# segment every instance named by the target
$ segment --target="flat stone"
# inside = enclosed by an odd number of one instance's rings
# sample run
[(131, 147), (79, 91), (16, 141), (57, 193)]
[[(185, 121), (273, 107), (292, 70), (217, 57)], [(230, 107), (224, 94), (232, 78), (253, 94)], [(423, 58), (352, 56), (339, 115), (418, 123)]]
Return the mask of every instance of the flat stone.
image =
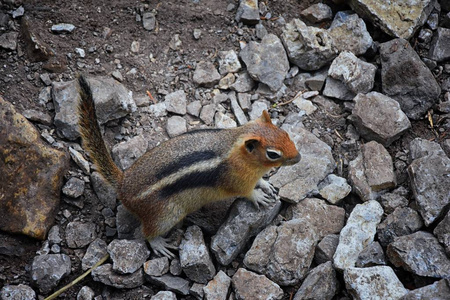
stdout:
[(140, 157), (147, 152), (148, 146), (148, 141), (141, 135), (133, 137), (127, 141), (119, 143), (114, 145), (111, 151), (114, 162), (123, 170), (127, 169)]
[(71, 248), (81, 248), (86, 246), (96, 239), (96, 225), (91, 222), (85, 222), (74, 221), (67, 224), (65, 232), (66, 239), (67, 245)]
[(241, 126), (247, 123), (248, 121), (246, 116), (243, 110), (237, 100), (235, 92), (230, 92), (229, 94), (228, 92), (228, 97), (230, 100), (231, 108), (236, 118), (238, 124)]
[(262, 114), (264, 110), (268, 110), (268, 107), (267, 102), (257, 100), (259, 101), (254, 101), (251, 106), (251, 109), (248, 114), (249, 114), (250, 120), (255, 120), (259, 118)]
[(312, 5), (306, 9), (302, 11), (301, 11), (300, 15), (307, 20), (313, 23), (319, 23), (324, 21), (331, 20), (331, 19), (333, 15), (331, 8), (327, 5), (322, 3), (318, 3)]
[(377, 67), (372, 64), (363, 61), (359, 59), (351, 52), (347, 51), (342, 51), (333, 61), (329, 69), (328, 74), (331, 77), (340, 81), (352, 92), (356, 94), (359, 93), (367, 93), (371, 91), (374, 85), (375, 78), (375, 74)]
[(334, 45), (332, 38), (326, 30), (314, 27), (306, 26), (305, 23), (298, 19), (293, 19), (291, 22), (287, 23), (282, 33), (281, 38), (286, 49), (290, 62), (296, 65), (300, 68), (308, 71), (317, 70), (329, 63), (337, 56), (337, 50)]
[(90, 167), (89, 163), (80, 152), (71, 147), (69, 147), (69, 152), (70, 156), (72, 159), (85, 174), (90, 174)]
[[(395, 39), (380, 45), (381, 62), (382, 68), (381, 72), (382, 88), (383, 94), (388, 96), (399, 102), (401, 108), (409, 118), (416, 120), (421, 118), (436, 102), (440, 94), (441, 90), (435, 78), (429, 69), (406, 40), (400, 39)], [(405, 69), (404, 66), (410, 66)]]
[(247, 200), (242, 199), (234, 202), (225, 221), (211, 240), (211, 249), (219, 263), (226, 265), (230, 264), (241, 252), (251, 238), (255, 236), (273, 220), (278, 213), (281, 207), (281, 201), (278, 200), (267, 208), (256, 209), (254, 205)]
[(197, 100), (192, 102), (187, 105), (187, 113), (188, 113), (196, 117), (199, 117), (201, 109), (202, 109), (201, 101)]
[(409, 203), (409, 200), (405, 198), (405, 197), (394, 192), (395, 193), (386, 193), (380, 196), (378, 200), (382, 206), (385, 213), (386, 214), (391, 214), (396, 208), (407, 207)]
[(169, 272), (169, 261), (167, 257), (159, 257), (161, 258), (156, 258), (148, 261), (144, 263), (144, 273), (150, 276), (161, 276)]
[(205, 123), (205, 124), (210, 125), (213, 123), (216, 110), (217, 110), (217, 106), (214, 104), (208, 104), (204, 106), (203, 106), (201, 110), (199, 118)]
[(318, 184), (326, 178), (335, 169), (335, 164), (330, 147), (311, 133), (296, 124), (285, 124), (281, 127), (287, 131), (301, 155), (300, 162), (288, 168), (282, 168), (274, 175), (269, 180), (275, 187), (279, 189), (279, 196), (291, 203), (297, 203), (311, 194), (316, 194), (318, 191)]
[(344, 100), (348, 101), (353, 100), (356, 95), (356, 94), (349, 89), (342, 81), (338, 80), (335, 79), (331, 77), (327, 77), (323, 91), (323, 95), (329, 97), (335, 98), (340, 100)]
[(235, 83), (233, 83), (230, 87), (230, 89), (240, 93), (243, 93), (251, 91), (255, 85), (254, 81), (247, 72), (242, 72), (244, 73), (239, 73), (237, 78), (236, 79)]
[(319, 193), (325, 199), (332, 204), (337, 204), (348, 195), (351, 191), (351, 186), (348, 184), (346, 179), (335, 175), (334, 174), (330, 174), (318, 185)]
[(373, 40), (368, 31), (365, 22), (356, 14), (350, 11), (338, 11), (328, 31), (333, 40), (333, 43), (339, 52), (345, 51), (349, 51), (357, 55), (363, 55), (369, 50), (373, 43)]
[(221, 75), (225, 75), (228, 73), (234, 73), (238, 72), (241, 68), (242, 67), (240, 63), (239, 59), (235, 51), (233, 50), (230, 50), (226, 51), (219, 51), (218, 55), (219, 57), (218, 61), (219, 63), (219, 72)]
[(69, 157), (65, 152), (54, 149), (42, 141), (39, 133), (34, 126), (15, 110), (14, 106), (0, 97), (0, 157), (0, 170), (2, 170), (2, 179), (0, 183), (1, 196), (0, 201), (0, 229), (7, 232), (24, 234), (41, 240), (45, 239), (48, 231), (53, 224), (59, 206), (60, 192), (63, 181), (63, 176), (68, 169)]
[(450, 295), (450, 279), (443, 279), (433, 283), (433, 284), (429, 285), (409, 291), (401, 300), (411, 300), (432, 299), (445, 299), (446, 295)]
[(131, 274), (137, 271), (142, 266), (149, 256), (150, 252), (147, 247), (144, 240), (114, 240), (108, 245), (107, 250), (113, 262), (113, 270), (120, 274)]
[(212, 87), (216, 84), (218, 83), (221, 78), (220, 74), (219, 73), (213, 63), (209, 62), (201, 61), (197, 64), (193, 77), (193, 82), (197, 85), (207, 87)]
[(313, 259), (315, 246), (320, 237), (310, 222), (303, 219), (294, 219), (283, 223), (279, 226), (270, 226), (263, 230), (255, 239), (250, 249), (246, 254), (244, 260), (245, 266), (254, 271), (266, 275), (268, 278), (281, 285), (294, 285), (299, 283), (306, 275)]
[(410, 1), (404, 0), (393, 3), (389, 3), (372, 0), (351, 0), (349, 4), (355, 12), (359, 15), (368, 19), (374, 24), (380, 28), (386, 33), (394, 37), (398, 37), (408, 39), (413, 36), (417, 29), (421, 27), (426, 21), (434, 6), (435, 0), (414, 0)]
[(160, 291), (155, 295), (150, 298), (150, 300), (177, 300), (176, 294), (170, 291)]
[(278, 91), (281, 87), (289, 69), (289, 62), (285, 51), (283, 45), (278, 37), (273, 34), (268, 34), (262, 39), (261, 43), (259, 43), (252, 41), (242, 50), (239, 55), (245, 64), (248, 72), (253, 79), (262, 83), (268, 86), (272, 92)]
[(117, 288), (124, 289), (130, 289), (138, 287), (144, 284), (144, 278), (142, 269), (140, 269), (135, 272), (131, 274), (120, 274), (113, 271), (112, 264), (104, 264), (92, 270), (92, 279), (103, 284)]
[(45, 294), (50, 292), (54, 288), (57, 286), (61, 279), (69, 275), (71, 271), (71, 265), (70, 256), (63, 254), (47, 254), (45, 255), (39, 255), (34, 258), (31, 267), (31, 281), (39, 288), (40, 292)]
[(411, 162), (415, 160), (432, 154), (442, 155), (446, 156), (442, 148), (438, 143), (424, 139), (420, 138), (416, 138), (410, 142), (409, 149), (409, 161)]
[(206, 246), (201, 229), (197, 225), (189, 226), (186, 231), (179, 247), (180, 259), (181, 267), (188, 278), (193, 281), (199, 283), (206, 283), (214, 277), (216, 271), (207, 247)]
[(366, 247), (361, 251), (356, 262), (355, 266), (361, 268), (374, 266), (379, 265), (386, 265), (385, 255), (384, 254), (383, 249), (379, 243), (375, 241), (373, 241)]
[(76, 27), (75, 26), (75, 25), (67, 23), (58, 23), (60, 24), (56, 24), (52, 25), (51, 30), (54, 33), (60, 34), (63, 33), (70, 33), (74, 31)]
[(66, 183), (63, 188), (62, 191), (65, 195), (73, 198), (77, 198), (82, 195), (84, 191), (85, 185), (84, 181), (80, 179), (75, 177), (71, 177)]
[(26, 285), (22, 284), (18, 284), (20, 285), (4, 285), (2, 289), (0, 291), (0, 299), (9, 300), (19, 300), (23, 299), (30, 300), (35, 300), (36, 298), (36, 294), (34, 290), (30, 287)]
[(423, 222), (421, 218), (418, 213), (414, 210), (408, 207), (400, 208), (395, 209), (393, 213), (388, 215), (382, 223), (378, 225), (377, 229), (377, 233), (378, 239), (382, 245), (386, 247), (389, 244), (394, 241), (397, 237), (411, 234), (419, 230), (423, 226)]
[(167, 121), (166, 130), (170, 138), (171, 137), (172, 138), (187, 132), (187, 124), (186, 120), (182, 117), (178, 116), (171, 116)]
[(225, 114), (221, 112), (216, 112), (214, 119), (215, 123), (215, 127), (221, 129), (226, 129), (233, 128), (237, 127), (237, 124), (232, 118)]
[(396, 238), (394, 242), (388, 245), (387, 250), (387, 256), (392, 264), (416, 275), (435, 278), (449, 278), (450, 260), (446, 255), (444, 249), (437, 239), (430, 233), (422, 231), (418, 231), (410, 235), (407, 235)]
[(433, 154), (419, 158), (413, 161), (408, 168), (408, 172), (411, 188), (418, 207), (418, 211), (424, 220), (426, 226), (430, 225), (439, 217), (444, 213), (446, 208), (450, 202), (450, 195), (449, 191), (450, 181), (450, 176), (447, 175), (450, 173), (450, 160), (447, 156), (434, 153)]
[(90, 244), (87, 249), (85, 254), (82, 259), (82, 267), (83, 271), (85, 271), (92, 267), (106, 255), (108, 254), (107, 251), (107, 246), (106, 242), (99, 238), (97, 238), (91, 243)]
[(153, 284), (157, 285), (167, 290), (183, 295), (188, 295), (189, 293), (189, 288), (190, 282), (180, 277), (177, 277), (167, 274), (164, 275), (159, 277), (157, 276), (145, 276), (146, 280)]
[(152, 12), (144, 12), (142, 16), (143, 27), (148, 31), (151, 31), (155, 29), (156, 25), (156, 17), (154, 13)]
[(344, 271), (344, 280), (347, 289), (355, 299), (398, 299), (407, 294), (408, 290), (404, 288), (404, 287), (390, 266), (374, 266), (374, 267), (364, 268), (349, 268)]
[(186, 113), (186, 102), (187, 104), (186, 96), (185, 92), (182, 90), (178, 90), (176, 91), (171, 93), (165, 96), (166, 110), (173, 113), (181, 115), (185, 115)]
[(17, 42), (18, 34), (17, 32), (10, 32), (0, 35), (0, 48), (2, 48), (8, 50), (16, 50), (17, 46)]
[(359, 94), (354, 98), (355, 104), (350, 119), (361, 135), (367, 140), (374, 140), (382, 144), (383, 146), (388, 147), (392, 142), (396, 140), (410, 128), (411, 124), (406, 114), (402, 111), (398, 102), (391, 98), (377, 92), (371, 92), (365, 95), (363, 94)]
[(313, 91), (321, 91), (325, 83), (326, 78), (328, 73), (326, 69), (325, 71), (318, 71), (312, 74), (314, 75), (310, 77), (305, 79), (304, 82), (307, 88)]
[(438, 62), (442, 62), (450, 58), (450, 50), (448, 46), (450, 43), (450, 29), (448, 28), (438, 27), (432, 41), (430, 49), (428, 56), (429, 58)]
[(294, 300), (318, 299), (331, 300), (338, 293), (338, 289), (339, 285), (336, 275), (336, 273), (332, 266), (332, 262), (327, 262), (320, 265), (309, 271), (305, 279), (299, 289), (296, 293), (293, 299)]
[(231, 283), (231, 278), (224, 273), (223, 271), (219, 271), (215, 277), (210, 281), (208, 283), (203, 289), (205, 298), (205, 300), (226, 300)]
[(329, 234), (331, 235), (327, 235), (317, 244), (315, 252), (314, 260), (317, 264), (321, 264), (333, 260), (333, 256), (335, 252), (339, 242), (339, 235), (335, 234)]
[(226, 90), (230, 89), (231, 85), (233, 85), (234, 84), (236, 80), (236, 76), (232, 73), (228, 73), (228, 74), (221, 78), (218, 85), (218, 88), (222, 90)]
[(383, 210), (381, 206), (378, 202), (372, 200), (362, 204), (356, 205), (349, 217), (345, 226), (340, 233), (339, 243), (333, 258), (335, 268), (342, 270), (355, 266), (358, 257), (362, 250), (373, 241), (376, 231), (376, 226), (380, 223)]
[(240, 0), (239, 6), (236, 13), (235, 18), (236, 22), (241, 22), (245, 24), (257, 24), (260, 20), (258, 5), (258, 0)]
[(266, 276), (257, 274), (246, 270), (242, 268), (239, 268), (232, 278), (232, 285), (235, 292), (235, 298), (241, 300), (260, 299), (272, 299), (274, 300), (283, 298), (283, 291), (278, 284), (275, 283), (268, 279)]
[(439, 242), (443, 245), (448, 256), (450, 253), (450, 211), (449, 211), (444, 218), (436, 227), (433, 232), (436, 237), (437, 237)]

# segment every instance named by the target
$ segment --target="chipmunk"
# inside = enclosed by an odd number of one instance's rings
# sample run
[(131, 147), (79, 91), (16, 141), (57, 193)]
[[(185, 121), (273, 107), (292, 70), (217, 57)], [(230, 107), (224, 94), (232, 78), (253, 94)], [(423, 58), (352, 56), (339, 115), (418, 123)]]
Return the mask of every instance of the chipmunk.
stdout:
[[(247, 198), (257, 206), (261, 204), (266, 206), (272, 202), (273, 187), (261, 177), (272, 168), (294, 164), (300, 161), (300, 154), (286, 132), (272, 124), (269, 114), (265, 110), (259, 119), (233, 129), (206, 129), (189, 132), (168, 140), (147, 152), (130, 167), (123, 171), (117, 167), (105, 145), (97, 120), (92, 92), (85, 78), (80, 75), (79, 80), (81, 102), (79, 106), (79, 127), (84, 147), (102, 175), (115, 189), (119, 199), (125, 207), (141, 221), (143, 233), (156, 253), (172, 257), (171, 246), (160, 236), (166, 233), (187, 215), (212, 202), (239, 196)], [(261, 187), (266, 193), (255, 189), (256, 186)]]

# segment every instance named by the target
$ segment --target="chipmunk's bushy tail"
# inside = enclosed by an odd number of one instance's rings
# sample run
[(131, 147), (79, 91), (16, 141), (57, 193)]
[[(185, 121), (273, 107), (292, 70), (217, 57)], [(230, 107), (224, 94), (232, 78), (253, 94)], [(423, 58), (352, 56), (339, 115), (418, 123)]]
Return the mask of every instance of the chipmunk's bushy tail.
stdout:
[(81, 75), (78, 77), (80, 100), (78, 108), (79, 118), (79, 126), (84, 148), (87, 150), (91, 158), (97, 167), (101, 175), (111, 184), (116, 188), (120, 185), (123, 177), (123, 173), (114, 162), (104, 142), (97, 120), (95, 106), (92, 94), (92, 91), (85, 77)]

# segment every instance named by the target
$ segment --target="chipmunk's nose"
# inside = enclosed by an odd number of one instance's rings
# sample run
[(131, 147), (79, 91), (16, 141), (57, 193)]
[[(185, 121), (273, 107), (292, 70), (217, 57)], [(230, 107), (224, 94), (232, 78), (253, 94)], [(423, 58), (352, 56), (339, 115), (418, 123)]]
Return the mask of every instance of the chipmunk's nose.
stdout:
[(299, 152), (296, 157), (286, 160), (284, 164), (282, 165), (293, 165), (297, 163), (301, 160), (301, 156)]

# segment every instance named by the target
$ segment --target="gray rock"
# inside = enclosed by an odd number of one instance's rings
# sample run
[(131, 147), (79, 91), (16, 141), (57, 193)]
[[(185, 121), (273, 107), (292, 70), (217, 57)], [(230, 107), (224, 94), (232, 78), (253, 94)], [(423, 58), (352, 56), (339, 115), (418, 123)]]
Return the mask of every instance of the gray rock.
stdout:
[(151, 31), (155, 29), (156, 25), (156, 17), (154, 13), (152, 12), (145, 12), (142, 16), (142, 20), (144, 29)]
[(306, 277), (293, 299), (294, 300), (318, 299), (331, 300), (335, 295), (338, 291), (339, 283), (336, 277), (336, 274), (331, 262), (327, 262), (320, 265), (309, 271)]
[(405, 300), (415, 300), (430, 299), (441, 300), (448, 299), (448, 295), (450, 295), (450, 279), (443, 279), (433, 283), (433, 284), (409, 291), (405, 296), (400, 299)]
[(418, 211), (424, 220), (426, 227), (433, 223), (436, 219), (444, 213), (446, 207), (450, 202), (450, 195), (449, 191), (450, 181), (450, 176), (447, 175), (450, 173), (450, 159), (444, 155), (433, 153), (433, 154), (419, 158), (413, 161), (408, 168), (408, 172), (411, 188), (418, 207)]
[(179, 248), (180, 259), (181, 267), (188, 278), (197, 283), (206, 283), (214, 277), (216, 271), (210, 256), (208, 249), (205, 244), (202, 231), (198, 226), (194, 225), (187, 228)]
[(18, 34), (17, 32), (10, 32), (0, 35), (0, 48), (2, 48), (8, 50), (16, 50), (17, 46), (17, 42)]
[(386, 33), (392, 36), (407, 39), (413, 36), (417, 29), (421, 27), (426, 21), (434, 6), (435, 0), (422, 0), (402, 1), (392, 5), (383, 2), (368, 0), (352, 0), (349, 4), (359, 15), (368, 19), (380, 28)]
[(433, 232), (436, 237), (437, 237), (439, 242), (443, 245), (448, 256), (450, 253), (450, 211), (449, 211), (444, 218), (436, 227)]
[(0, 291), (0, 299), (5, 300), (35, 300), (36, 298), (36, 294), (34, 290), (30, 287), (26, 285), (22, 284), (18, 284), (20, 285), (4, 285), (2, 289)]
[(192, 102), (187, 105), (187, 113), (188, 113), (196, 117), (199, 117), (201, 109), (202, 109), (201, 101), (197, 100)]
[(340, 207), (329, 205), (323, 200), (315, 198), (306, 198), (298, 203), (287, 208), (286, 215), (286, 220), (301, 219), (308, 221), (310, 226), (314, 227), (317, 234), (320, 240), (325, 236), (331, 234), (339, 233), (344, 226), (345, 222), (345, 210)]
[(75, 53), (76, 53), (78, 54), (80, 58), (84, 58), (86, 55), (84, 49), (80, 48), (75, 48)]
[(218, 83), (221, 78), (221, 77), (213, 63), (209, 62), (202, 61), (198, 63), (193, 76), (193, 82), (197, 85), (207, 87), (212, 87), (216, 84)]
[(221, 112), (216, 112), (214, 119), (215, 121), (215, 127), (218, 128), (222, 129), (238, 127), (235, 121), (232, 118), (225, 114)]
[(275, 187), (279, 189), (279, 196), (285, 200), (292, 203), (297, 203), (309, 195), (318, 193), (318, 184), (328, 176), (335, 169), (335, 162), (332, 155), (331, 149), (327, 144), (320, 140), (314, 135), (301, 127), (297, 124), (283, 124), (282, 128), (287, 131), (301, 155), (300, 162), (288, 168), (282, 168), (274, 175), (269, 180)]
[(146, 275), (153, 276), (161, 276), (169, 272), (169, 261), (167, 257), (159, 257), (161, 258), (156, 258), (148, 261), (144, 263), (144, 271)]
[(170, 264), (170, 265), (169, 269), (171, 274), (177, 276), (181, 275), (182, 271), (182, 269), (180, 261), (177, 259), (173, 259)]
[(336, 57), (337, 51), (334, 45), (331, 37), (327, 31), (319, 28), (306, 26), (305, 23), (298, 19), (293, 19), (290, 23), (286, 24), (281, 37), (286, 49), (290, 62), (305, 70), (317, 70), (329, 63)]
[[(381, 76), (383, 93), (399, 102), (402, 109), (408, 117), (415, 120), (420, 119), (437, 100), (441, 90), (432, 73), (406, 40), (400, 39), (395, 39), (380, 45), (380, 49), (382, 69)], [(408, 68), (404, 68), (407, 64)]]
[(339, 235), (335, 234), (331, 234), (326, 236), (320, 241), (316, 247), (314, 259), (317, 264), (321, 264), (333, 260), (333, 256), (335, 252), (339, 242)]
[(310, 77), (305, 79), (304, 82), (307, 88), (313, 91), (321, 91), (325, 83), (325, 81), (327, 77), (328, 71), (319, 71), (312, 74), (314, 75)]
[(368, 49), (372, 46), (373, 42), (372, 38), (367, 30), (365, 22), (355, 13), (347, 11), (341, 11), (336, 13), (335, 17), (328, 31), (333, 40), (333, 43), (339, 52), (345, 51), (349, 51), (358, 56), (366, 53)]
[(177, 277), (167, 274), (164, 275), (159, 277), (155, 276), (145, 276), (146, 280), (153, 284), (157, 285), (167, 290), (172, 291), (178, 294), (184, 295), (188, 295), (189, 293), (189, 288), (190, 282), (180, 277)]
[(324, 21), (331, 20), (331, 19), (333, 15), (331, 8), (327, 5), (322, 3), (318, 3), (312, 5), (306, 9), (301, 12), (300, 15), (307, 20), (313, 23), (319, 23)]
[(75, 221), (67, 224), (65, 231), (66, 240), (67, 244), (70, 248), (81, 248), (86, 246), (96, 239), (96, 226), (93, 222), (88, 222), (84, 223), (84, 222)]
[(218, 88), (222, 90), (226, 90), (230, 89), (230, 86), (235, 83), (236, 79), (236, 76), (232, 73), (228, 73), (228, 74), (224, 76), (224, 77), (220, 79), (218, 86)]
[(401, 267), (405, 270), (414, 274), (421, 276), (436, 278), (449, 278), (450, 262), (449, 258), (446, 255), (443, 247), (434, 236), (430, 233), (422, 231), (418, 231), (410, 235), (403, 236), (396, 238), (394, 242), (388, 245), (387, 250), (387, 256), (391, 263), (397, 267)]
[(385, 148), (380, 144), (372, 140), (371, 142), (364, 144), (361, 152), (356, 159), (350, 162), (349, 167), (349, 180), (351, 183), (356, 194), (364, 201), (376, 199), (379, 191), (395, 187), (396, 183), (396, 178), (391, 157)]
[(241, 22), (245, 24), (257, 24), (260, 20), (258, 5), (258, 0), (240, 0), (239, 6), (236, 13), (235, 18), (236, 22)]
[[(120, 71), (118, 70), (116, 70), (112, 72), (111, 75), (113, 78), (120, 82), (123, 82), (123, 78), (124, 79)], [(139, 105), (136, 101), (136, 105), (139, 106), (141, 105)]]
[(134, 239), (136, 231), (139, 230), (140, 225), (140, 221), (132, 214), (121, 204), (117, 208), (116, 223), (118, 235), (118, 239)]
[(230, 100), (231, 108), (236, 118), (238, 124), (241, 126), (247, 123), (248, 121), (243, 110), (237, 101), (235, 92), (230, 92), (229, 94), (228, 92), (228, 97)]
[(83, 194), (85, 185), (84, 181), (80, 179), (75, 177), (71, 177), (66, 183), (63, 187), (62, 191), (65, 195), (73, 198), (77, 198)]
[(256, 235), (273, 220), (278, 213), (281, 207), (281, 203), (279, 200), (267, 208), (256, 209), (253, 204), (246, 200), (238, 200), (233, 203), (226, 221), (222, 225), (217, 232), (211, 239), (211, 249), (219, 263), (226, 265), (230, 264), (240, 253), (243, 250), (250, 238)]
[(57, 286), (61, 279), (69, 275), (71, 271), (71, 265), (70, 256), (63, 254), (48, 254), (44, 255), (41, 255), (34, 257), (31, 267), (31, 279), (33, 283), (39, 288), (40, 292), (45, 294), (50, 292), (54, 288)]
[(358, 257), (362, 250), (373, 241), (376, 231), (376, 226), (380, 223), (383, 210), (381, 206), (378, 202), (372, 200), (361, 204), (356, 205), (349, 217), (345, 226), (340, 233), (339, 243), (333, 258), (335, 268), (342, 270), (355, 266)]
[(249, 269), (265, 275), (270, 279), (281, 285), (294, 285), (299, 283), (306, 275), (313, 259), (315, 247), (319, 239), (319, 235), (316, 231), (315, 227), (309, 222), (303, 219), (294, 219), (283, 223), (279, 226), (269, 226), (256, 237), (250, 249), (246, 254), (244, 259), (244, 263)]
[(90, 174), (90, 169), (89, 162), (85, 159), (81, 153), (71, 147), (69, 147), (69, 152), (72, 159), (79, 167), (85, 174)]
[(167, 121), (166, 130), (169, 136), (169, 137), (173, 138), (174, 137), (182, 134), (186, 132), (187, 132), (187, 123), (185, 119), (179, 116), (171, 116)]
[(293, 102), (292, 103), (298, 108), (299, 108), (302, 114), (311, 115), (317, 110), (317, 106), (313, 105), (311, 101), (304, 98), (304, 95), (299, 92), (294, 98)]
[(442, 155), (446, 156), (443, 150), (439, 144), (435, 142), (429, 141), (425, 139), (420, 138), (416, 138), (410, 142), (409, 149), (409, 158), (410, 162), (414, 161), (414, 160), (433, 154)]
[(219, 51), (218, 55), (219, 57), (218, 61), (219, 63), (219, 72), (221, 75), (225, 75), (228, 73), (234, 73), (238, 72), (241, 68), (241, 64), (240, 63), (237, 55), (235, 51), (234, 50), (231, 50), (227, 51)]
[(248, 114), (251, 120), (255, 120), (259, 118), (262, 114), (264, 110), (268, 110), (268, 106), (266, 102), (260, 101), (254, 101), (251, 106), (251, 109)]
[(354, 98), (355, 106), (352, 111), (352, 115), (350, 119), (363, 137), (367, 140), (374, 140), (382, 144), (383, 146), (388, 147), (392, 142), (396, 140), (410, 128), (411, 124), (406, 114), (402, 111), (398, 102), (389, 97), (377, 92), (371, 92), (367, 94), (359, 94)]
[(196, 28), (195, 28), (193, 32), (193, 35), (194, 39), (199, 40), (201, 36), (202, 32), (200, 29)]
[(108, 245), (107, 250), (113, 262), (113, 270), (121, 274), (130, 274), (135, 272), (142, 266), (149, 256), (150, 252), (146, 246), (145, 241), (141, 240), (114, 240)]
[(351, 186), (347, 182), (345, 178), (340, 177), (333, 174), (329, 174), (318, 186), (319, 194), (329, 202), (332, 204), (337, 204), (351, 192)]
[(391, 214), (396, 208), (400, 208), (408, 206), (409, 200), (404, 197), (395, 193), (386, 193), (382, 195), (381, 195), (378, 201), (379, 201), (382, 206), (385, 213), (386, 214)]
[(94, 298), (95, 294), (95, 292), (88, 286), (83, 286), (80, 290), (77, 295), (77, 300), (91, 300)]
[(349, 268), (344, 271), (344, 279), (347, 289), (355, 299), (399, 299), (408, 292), (395, 274), (391, 267), (385, 266), (373, 266), (375, 267), (363, 268)]
[(377, 233), (378, 239), (383, 246), (386, 246), (395, 240), (397, 237), (411, 234), (419, 230), (423, 226), (423, 222), (421, 218), (418, 213), (414, 210), (408, 207), (402, 208), (396, 208), (393, 213), (388, 215), (382, 223), (378, 225), (377, 229)]
[(439, 27), (436, 31), (431, 44), (430, 50), (428, 56), (429, 58), (438, 62), (442, 62), (450, 58), (450, 50), (448, 45), (450, 44), (450, 29), (448, 28)]
[(165, 102), (161, 102), (151, 105), (150, 106), (150, 113), (154, 115), (156, 117), (166, 116), (167, 115), (166, 104)]
[(281, 87), (289, 69), (289, 62), (283, 46), (280, 40), (276, 35), (268, 34), (262, 39), (261, 43), (259, 43), (252, 41), (242, 50), (239, 55), (245, 64), (248, 72), (253, 79), (262, 83), (268, 86), (272, 92), (278, 91)]
[(338, 57), (334, 59), (329, 69), (328, 74), (331, 77), (340, 81), (351, 91), (356, 94), (359, 93), (367, 93), (371, 91), (374, 85), (375, 73), (377, 69), (374, 65), (363, 61), (359, 59), (351, 52), (347, 51), (342, 51)]
[(269, 33), (262, 23), (259, 23), (255, 25), (255, 33), (257, 38), (261, 40), (261, 39), (265, 38), (263, 37)]
[(116, 198), (117, 198), (115, 190), (102, 176), (99, 172), (93, 172), (91, 175), (90, 180), (92, 184), (94, 190), (97, 196), (103, 205), (112, 209), (116, 208)]
[(155, 295), (150, 298), (150, 300), (177, 300), (176, 294), (170, 291), (160, 291)]
[(231, 283), (231, 278), (224, 273), (223, 271), (219, 271), (216, 276), (214, 276), (213, 280), (209, 281), (207, 285), (203, 288), (205, 299), (206, 300), (227, 300), (227, 297), (228, 293)]
[(204, 106), (203, 106), (200, 113), (200, 118), (205, 124), (210, 125), (213, 123), (216, 110), (217, 110), (217, 106), (214, 104), (208, 104)]
[(278, 284), (275, 283), (268, 279), (266, 276), (257, 274), (246, 270), (242, 268), (239, 268), (232, 278), (232, 285), (235, 292), (235, 297), (239, 300), (262, 299), (269, 299), (274, 300), (283, 298), (283, 291)]
[(127, 141), (114, 145), (112, 149), (112, 156), (114, 160), (118, 167), (124, 170), (128, 169), (132, 164), (146, 152), (148, 147), (148, 143), (146, 139), (141, 135), (139, 135), (132, 138)]
[(49, 231), (48, 233), (48, 237), (47, 238), (50, 244), (58, 244), (62, 241), (60, 233), (60, 228), (58, 225), (54, 225)]
[(173, 50), (174, 51), (179, 51), (182, 45), (182, 41), (180, 39), (180, 35), (178, 34), (174, 34), (169, 42), (169, 48)]
[(92, 267), (98, 262), (106, 255), (108, 254), (107, 251), (107, 245), (105, 241), (99, 238), (97, 238), (89, 245), (87, 249), (85, 254), (82, 259), (82, 269), (85, 271)]
[(381, 246), (379, 242), (373, 241), (366, 247), (362, 250), (358, 256), (355, 266), (360, 268), (369, 267), (377, 265), (386, 265), (385, 255)]
[(185, 92), (182, 90), (178, 90), (176, 91), (171, 93), (165, 96), (166, 110), (173, 113), (181, 115), (185, 115), (186, 113), (186, 104), (187, 102)]
[(327, 77), (325, 84), (324, 90), (323, 91), (323, 95), (329, 97), (336, 98), (340, 100), (353, 100), (356, 95), (356, 94), (349, 89), (342, 81), (338, 80), (335, 79), (331, 77)]
[(104, 264), (92, 270), (92, 277), (94, 281), (100, 282), (103, 284), (117, 288), (126, 289), (130, 289), (135, 288), (141, 286), (144, 282), (144, 277), (142, 269), (140, 269), (135, 272), (131, 274), (121, 274), (114, 272), (112, 264)]
[(61, 33), (70, 33), (74, 31), (76, 27), (72, 24), (66, 23), (60, 23), (58, 24), (52, 25), (51, 30), (54, 33), (60, 34)]
[(51, 116), (47, 113), (32, 109), (29, 109), (24, 111), (23, 110), (22, 114), (25, 118), (31, 121), (38, 122), (44, 125), (50, 126), (52, 124), (52, 120)]
[(191, 287), (189, 291), (189, 293), (197, 299), (200, 300), (204, 299), (204, 293), (203, 288), (206, 287), (202, 284), (194, 283)]
[(244, 72), (239, 74), (235, 82), (229, 88), (237, 92), (242, 93), (248, 92), (252, 90), (255, 84), (254, 80), (252, 79), (248, 73), (249, 72)]

